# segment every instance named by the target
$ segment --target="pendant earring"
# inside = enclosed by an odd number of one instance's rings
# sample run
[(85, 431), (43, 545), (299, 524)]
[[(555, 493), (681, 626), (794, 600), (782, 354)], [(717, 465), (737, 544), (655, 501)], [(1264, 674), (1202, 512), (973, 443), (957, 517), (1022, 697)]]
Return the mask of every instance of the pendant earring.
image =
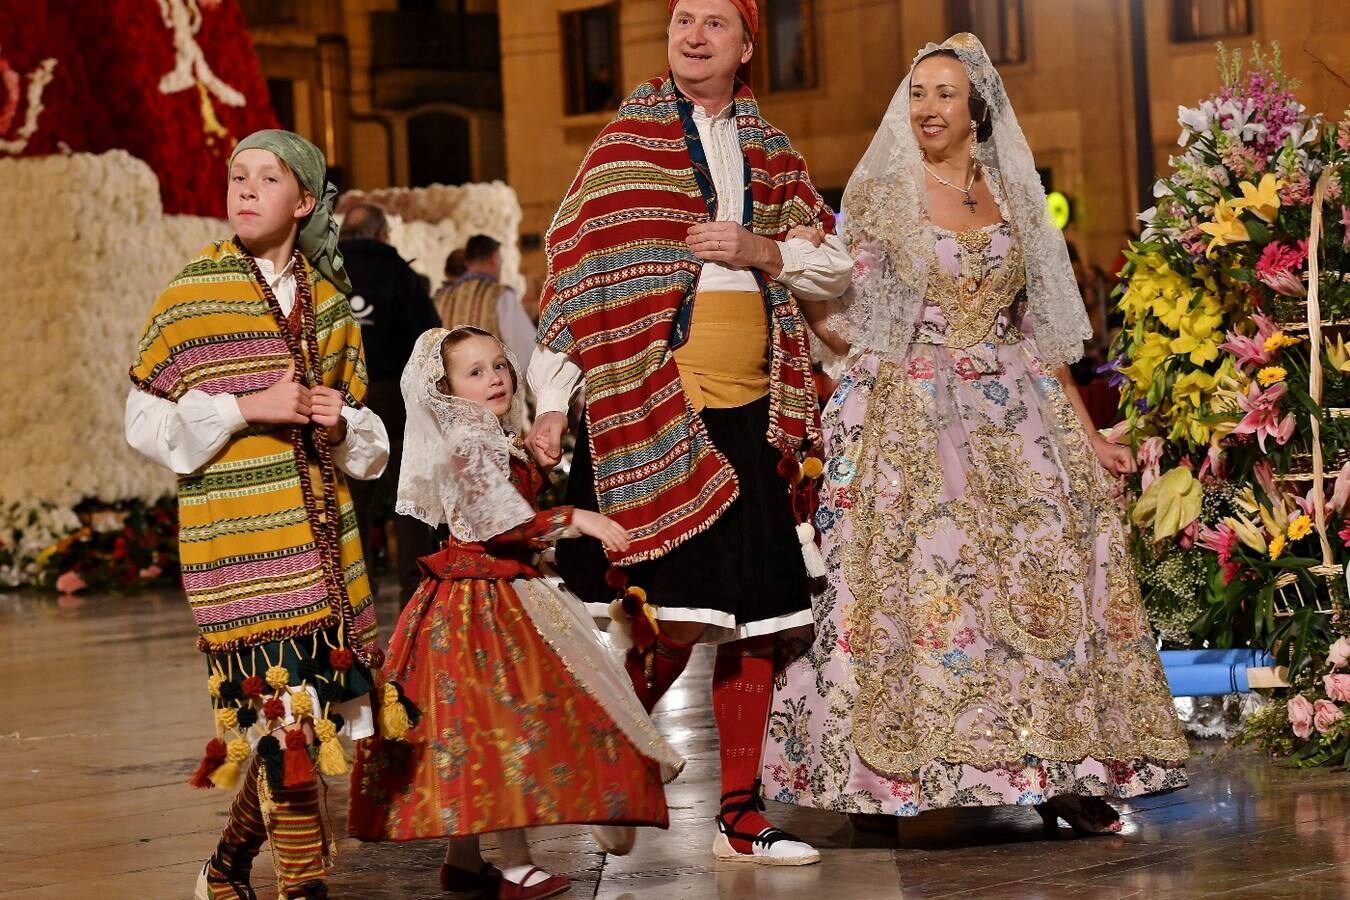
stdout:
[(972, 159), (977, 159), (977, 123), (974, 119), (970, 120), (971, 136), (969, 151)]

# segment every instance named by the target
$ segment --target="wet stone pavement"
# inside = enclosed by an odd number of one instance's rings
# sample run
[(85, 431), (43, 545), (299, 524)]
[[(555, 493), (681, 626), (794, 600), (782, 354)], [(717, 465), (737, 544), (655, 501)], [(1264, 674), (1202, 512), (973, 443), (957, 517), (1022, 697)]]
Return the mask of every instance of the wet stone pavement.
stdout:
[[(780, 869), (715, 864), (710, 852), (718, 793), (716, 741), (709, 708), (709, 654), (701, 651), (657, 712), (656, 722), (690, 760), (685, 772), (668, 790), (673, 824), (668, 832), (644, 830), (632, 855), (616, 858), (600, 853), (583, 827), (559, 827), (531, 832), (536, 863), (573, 878), (572, 898), (764, 898), (818, 900), (953, 897), (1044, 898), (1350, 898), (1350, 775), (1324, 771), (1296, 772), (1216, 742), (1196, 742), (1191, 789), (1126, 805), (1122, 835), (1046, 841), (1031, 809), (953, 810), (899, 821), (895, 835), (856, 834), (844, 817), (770, 803), (770, 819), (822, 849), (820, 866)], [(193, 627), (181, 595), (166, 593), (123, 597), (64, 598), (0, 595), (0, 899), (9, 900), (185, 899), (224, 822), (226, 795), (185, 786), (211, 725)], [(437, 898), (438, 842), (367, 846), (345, 838), (330, 885), (334, 898)], [(255, 867), (254, 885), (260, 898), (276, 897), (266, 849)], [(329, 806), (341, 834), (346, 784), (330, 785)], [(397, 612), (387, 584), (380, 608), (385, 636)]]

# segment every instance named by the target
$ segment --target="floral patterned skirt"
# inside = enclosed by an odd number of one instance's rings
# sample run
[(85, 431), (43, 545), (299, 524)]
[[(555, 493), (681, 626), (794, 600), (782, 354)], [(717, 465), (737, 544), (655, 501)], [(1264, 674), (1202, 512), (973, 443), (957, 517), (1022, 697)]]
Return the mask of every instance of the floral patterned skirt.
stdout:
[(1031, 343), (983, 344), (964, 351), (917, 343), (905, 361), (891, 364), (866, 355), (847, 373), (825, 411), (827, 465), (818, 520), (830, 571), (830, 586), (815, 606), (816, 640), (810, 651), (788, 668), (773, 705), (763, 776), (771, 799), (834, 810), (910, 815), (939, 806), (1034, 804), (1064, 792), (1119, 798), (1182, 787), (1187, 749), (1126, 553), (1126, 535), (1107, 480), (1058, 380), (1039, 368)]
[(365, 840), (406, 840), (460, 836), (523, 827), (575, 823), (610, 823), (666, 827), (668, 816), (659, 764), (641, 753), (537, 630), (511, 581), (427, 576), (403, 612), (391, 642), (386, 670), (423, 714), (405, 743), (372, 739), (359, 744), (353, 772), (349, 824), (352, 835)]

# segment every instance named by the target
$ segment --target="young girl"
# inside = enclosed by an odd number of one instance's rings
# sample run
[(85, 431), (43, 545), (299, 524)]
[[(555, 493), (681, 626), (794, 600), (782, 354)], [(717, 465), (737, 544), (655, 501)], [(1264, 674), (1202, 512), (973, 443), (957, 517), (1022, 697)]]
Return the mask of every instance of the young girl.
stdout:
[[(234, 237), (207, 246), (158, 298), (139, 341), (126, 413), (126, 437), (134, 448), (179, 474), (179, 540), (184, 588), (200, 631), (199, 648), (206, 653), (216, 732), (191, 783), (200, 787), (239, 788), (217, 848), (198, 876), (196, 900), (251, 899), (250, 872), (254, 857), (270, 837), (280, 897), (327, 897), (322, 880), (330, 842), (321, 822), (317, 774), (345, 774), (346, 761), (335, 739), (339, 731), (359, 739), (374, 730), (370, 692), (380, 684), (374, 609), (345, 478), (378, 477), (388, 457), (388, 439), (379, 418), (362, 406), (366, 388), (360, 331), (346, 298), (347, 280), (338, 255), (324, 155), (315, 145), (290, 132), (267, 130), (241, 141), (230, 158), (227, 209)], [(383, 689), (391, 723), (407, 712), (394, 685)]]
[[(585, 822), (611, 827), (597, 838), (611, 849), (631, 847), (631, 834), (612, 826), (668, 825), (663, 786), (684, 763), (659, 736), (634, 695), (627, 677), (596, 637), (590, 618), (578, 601), (550, 587), (534, 564), (543, 543), (584, 533), (619, 551), (627, 547), (628, 536), (614, 521), (595, 513), (563, 507), (536, 513), (532, 503), (544, 481), (519, 444), (523, 414), (515, 362), (498, 339), (475, 327), (451, 330), (435, 329), (422, 334), (401, 380), (408, 416), (397, 509), (435, 526), (448, 522), (451, 537), (441, 551), (420, 561), (425, 578), (401, 617), (391, 642), (388, 668), (424, 715), (403, 746), (372, 742), (359, 750), (352, 778), (350, 832), (365, 840), (451, 838), (440, 877), (444, 890), (495, 891), (500, 898), (541, 898), (567, 890), (568, 881), (532, 866), (523, 827)], [(498, 872), (481, 861), (477, 836), (496, 831), (505, 866)]]

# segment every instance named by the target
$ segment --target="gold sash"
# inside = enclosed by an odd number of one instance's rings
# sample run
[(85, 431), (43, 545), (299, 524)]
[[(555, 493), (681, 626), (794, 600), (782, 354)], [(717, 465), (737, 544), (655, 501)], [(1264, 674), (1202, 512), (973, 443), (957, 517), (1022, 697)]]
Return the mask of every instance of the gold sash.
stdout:
[(695, 296), (689, 337), (685, 344), (673, 352), (685, 392), (697, 412), (705, 408), (729, 408), (749, 404), (769, 392), (768, 327), (764, 299), (758, 291), (701, 291)]

